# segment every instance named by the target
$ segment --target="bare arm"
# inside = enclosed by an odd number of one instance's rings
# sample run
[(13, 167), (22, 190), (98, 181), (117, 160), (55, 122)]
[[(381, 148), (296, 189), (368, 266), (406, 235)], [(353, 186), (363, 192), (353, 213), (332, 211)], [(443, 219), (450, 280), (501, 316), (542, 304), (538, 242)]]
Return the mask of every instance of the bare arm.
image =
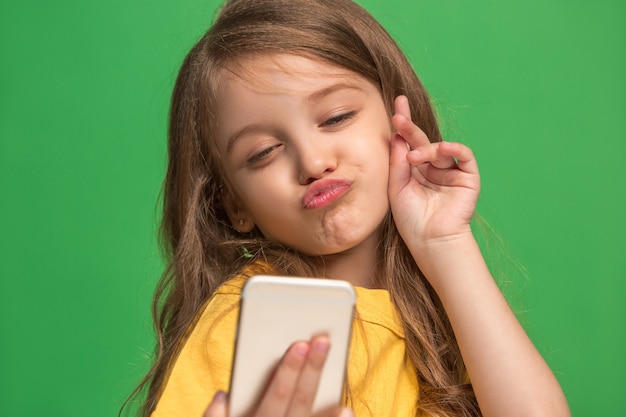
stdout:
[(472, 150), (458, 143), (430, 143), (424, 133), (411, 122), (408, 101), (403, 96), (396, 99), (396, 113), (392, 120), (397, 132), (392, 139), (390, 166), (389, 198), (396, 225), (417, 263), (441, 299), (452, 324), (482, 412), (484, 416), (571, 416), (561, 388), (553, 374), (522, 328), (493, 280), (471, 231), (470, 224), (480, 189), (478, 168)]
[(477, 244), (470, 234), (449, 241), (434, 243), (427, 248), (423, 247), (413, 251), (423, 272), (433, 284), (444, 305), (453, 327), (480, 406), (484, 416), (569, 416), (570, 412), (563, 393), (557, 380), (515, 317), (486, 267)]

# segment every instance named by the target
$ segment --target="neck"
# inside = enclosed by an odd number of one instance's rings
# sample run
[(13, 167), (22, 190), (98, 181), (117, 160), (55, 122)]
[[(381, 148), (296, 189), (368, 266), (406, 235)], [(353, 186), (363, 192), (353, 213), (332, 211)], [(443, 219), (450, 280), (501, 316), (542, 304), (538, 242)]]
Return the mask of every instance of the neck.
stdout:
[(341, 253), (323, 256), (322, 271), (322, 275), (327, 278), (345, 280), (356, 286), (368, 288), (374, 288), (379, 281), (377, 277), (380, 272), (379, 258), (377, 250), (378, 239), (373, 236), (356, 247)]

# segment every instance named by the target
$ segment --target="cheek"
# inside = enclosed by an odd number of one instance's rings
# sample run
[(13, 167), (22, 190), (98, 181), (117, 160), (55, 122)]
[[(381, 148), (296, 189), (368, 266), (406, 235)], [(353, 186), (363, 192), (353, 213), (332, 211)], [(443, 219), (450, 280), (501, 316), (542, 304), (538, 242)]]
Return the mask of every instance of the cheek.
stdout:
[(373, 170), (377, 171), (377, 182), (386, 188), (388, 184), (389, 170), (390, 146), (390, 142), (389, 138), (392, 132), (388, 132), (390, 133), (380, 138), (376, 146), (372, 150), (370, 162)]
[(248, 178), (238, 183), (239, 194), (242, 202), (246, 208), (247, 212), (252, 216), (256, 223), (262, 223), (273, 217), (278, 216), (281, 211), (277, 208), (285, 209), (293, 206), (296, 199), (295, 194), (290, 185), (284, 180), (286, 176), (284, 175), (271, 174), (269, 169), (266, 175), (260, 175), (253, 178)]
[(360, 158), (366, 161), (370, 167), (374, 167), (378, 170), (382, 169), (388, 171), (389, 167), (390, 147), (391, 141), (390, 143), (391, 132), (380, 128), (381, 133), (375, 137), (372, 137), (371, 132), (363, 136), (363, 138), (358, 145), (358, 149), (353, 149), (361, 154)]

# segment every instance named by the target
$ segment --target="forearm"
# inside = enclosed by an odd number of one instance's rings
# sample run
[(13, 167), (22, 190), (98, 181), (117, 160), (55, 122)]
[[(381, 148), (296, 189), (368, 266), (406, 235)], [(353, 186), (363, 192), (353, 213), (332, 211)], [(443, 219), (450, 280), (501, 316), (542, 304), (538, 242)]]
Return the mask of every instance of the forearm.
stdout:
[(471, 233), (457, 237), (410, 249), (421, 269), (440, 297), (453, 327), (480, 406), (484, 416), (548, 415), (553, 417), (570, 415), (564, 395), (555, 377), (518, 322), (489, 272), (478, 246)]

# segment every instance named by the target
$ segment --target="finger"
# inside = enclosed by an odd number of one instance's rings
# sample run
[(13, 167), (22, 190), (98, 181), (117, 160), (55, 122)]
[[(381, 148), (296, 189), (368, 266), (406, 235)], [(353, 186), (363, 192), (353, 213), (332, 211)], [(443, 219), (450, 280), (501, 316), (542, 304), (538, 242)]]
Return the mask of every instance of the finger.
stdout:
[(439, 143), (434, 143), (432, 144), (424, 145), (410, 151), (406, 156), (408, 162), (412, 165), (418, 165), (427, 163), (436, 168), (441, 169), (457, 168), (457, 163), (454, 157), (443, 153)]
[(442, 152), (454, 157), (457, 161), (457, 164), (460, 170), (473, 174), (479, 174), (478, 165), (473, 151), (468, 147), (462, 144), (454, 142), (442, 142), (440, 146)]
[(474, 174), (478, 173), (478, 167), (473, 153), (470, 148), (459, 143), (449, 142), (438, 142), (412, 150), (406, 155), (407, 159), (412, 165), (416, 165), (428, 162), (435, 167), (441, 169), (457, 168), (463, 171)]
[(256, 413), (254, 415), (257, 417), (272, 417), (285, 415), (303, 366), (310, 350), (309, 344), (305, 342), (295, 342), (287, 351), (281, 360), (271, 381), (263, 396)]
[(394, 134), (391, 139), (389, 178), (389, 186), (388, 191), (390, 198), (396, 195), (402, 187), (408, 183), (411, 177), (411, 167), (407, 159), (408, 148), (406, 143), (400, 135)]
[(227, 417), (227, 406), (226, 408), (227, 400), (227, 394), (222, 391), (218, 391), (213, 398), (213, 399), (205, 411), (202, 417)]
[(350, 408), (344, 407), (335, 407), (315, 414), (314, 417), (354, 417), (354, 412)]
[(394, 102), (394, 108), (395, 114), (399, 114), (410, 120), (411, 120), (410, 107), (409, 102), (407, 97), (403, 95), (397, 96)]
[(338, 417), (354, 417), (354, 413), (351, 409), (346, 407), (347, 408), (342, 408), (340, 413)]
[(411, 149), (414, 149), (420, 146), (431, 143), (425, 133), (409, 119), (404, 116), (396, 113), (392, 118), (392, 123), (398, 133), (406, 142)]
[(313, 403), (316, 395), (321, 375), (330, 347), (330, 342), (328, 337), (324, 335), (313, 338), (310, 345), (310, 351), (301, 373), (292, 398), (290, 407), (287, 414), (290, 417), (294, 417), (309, 416), (312, 410)]
[(398, 96), (395, 101), (395, 112), (392, 118), (392, 123), (398, 134), (400, 134), (408, 144), (411, 149), (418, 147), (418, 146), (430, 143), (430, 142), (426, 134), (416, 125), (412, 122), (408, 99), (403, 96)]
[(424, 182), (420, 181), (423, 185), (427, 183), (443, 186), (457, 186), (469, 188), (477, 188), (479, 183), (478, 168), (473, 154), (469, 148), (463, 145), (456, 143), (441, 142), (427, 147), (422, 147), (407, 154), (407, 158), (413, 166), (415, 165)]

